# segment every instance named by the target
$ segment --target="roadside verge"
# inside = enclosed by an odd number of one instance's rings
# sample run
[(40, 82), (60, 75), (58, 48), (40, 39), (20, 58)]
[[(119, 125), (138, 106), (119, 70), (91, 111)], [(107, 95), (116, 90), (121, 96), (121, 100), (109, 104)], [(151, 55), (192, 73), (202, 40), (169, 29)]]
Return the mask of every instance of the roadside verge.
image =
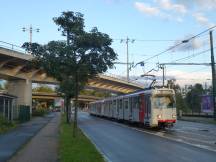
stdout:
[(73, 122), (72, 124), (68, 124), (64, 121), (66, 121), (65, 116), (63, 116), (61, 121), (60, 130), (60, 134), (59, 139), (60, 137), (59, 143), (60, 141), (59, 153), (59, 157), (61, 162), (73, 162), (71, 161), (80, 162), (104, 162), (104, 160), (103, 156), (99, 153), (95, 147), (88, 138), (84, 135), (82, 131), (78, 128), (76, 133), (76, 137), (73, 137)]

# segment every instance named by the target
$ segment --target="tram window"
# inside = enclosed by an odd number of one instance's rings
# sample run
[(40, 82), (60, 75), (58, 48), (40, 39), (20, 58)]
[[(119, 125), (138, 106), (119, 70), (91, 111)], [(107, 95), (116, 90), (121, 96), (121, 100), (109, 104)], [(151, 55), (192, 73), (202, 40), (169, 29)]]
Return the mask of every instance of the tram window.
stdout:
[(113, 103), (113, 107), (116, 108), (116, 100), (114, 100)]
[(146, 96), (145, 100), (146, 98), (146, 109), (147, 109), (149, 110), (145, 110), (148, 111), (148, 113), (151, 113), (151, 100), (150, 96)]
[(128, 109), (128, 100), (125, 100), (124, 105), (125, 105), (125, 109)]
[(139, 104), (140, 106), (139, 99), (139, 98), (140, 97), (136, 96), (132, 98), (132, 108), (137, 109), (139, 109)]
[(112, 108), (112, 101), (110, 101), (110, 108)]
[(130, 97), (129, 100), (129, 107), (132, 112), (133, 105), (132, 107), (132, 97)]
[(120, 102), (119, 106), (121, 107), (119, 107), (121, 110), (122, 106), (122, 100), (121, 98), (119, 104)]
[(116, 100), (115, 101), (114, 99), (113, 104), (116, 105)]
[(154, 97), (154, 107), (157, 108), (173, 108), (174, 106), (174, 98), (171, 96), (158, 96)]

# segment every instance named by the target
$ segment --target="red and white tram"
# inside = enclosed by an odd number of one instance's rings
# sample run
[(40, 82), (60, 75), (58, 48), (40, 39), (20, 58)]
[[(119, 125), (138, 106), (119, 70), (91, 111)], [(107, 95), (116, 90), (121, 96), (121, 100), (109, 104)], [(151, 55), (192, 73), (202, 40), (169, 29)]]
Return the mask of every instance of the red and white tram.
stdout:
[(160, 127), (173, 126), (174, 123), (176, 123), (176, 113), (175, 94), (174, 90), (166, 88), (157, 88), (155, 89), (151, 89), (129, 94), (97, 101), (90, 103), (89, 108), (90, 108), (89, 113), (92, 115), (117, 119), (118, 120), (122, 120), (139, 123), (152, 127)]

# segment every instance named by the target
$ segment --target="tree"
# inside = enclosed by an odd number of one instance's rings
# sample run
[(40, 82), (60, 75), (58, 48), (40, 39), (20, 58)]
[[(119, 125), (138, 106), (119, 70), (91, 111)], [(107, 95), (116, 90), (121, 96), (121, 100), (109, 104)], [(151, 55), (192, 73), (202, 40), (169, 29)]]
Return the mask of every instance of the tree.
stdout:
[(3, 90), (4, 89), (2, 85), (0, 83), (0, 90)]
[(189, 110), (188, 109), (184, 99), (183, 98), (180, 86), (174, 82), (176, 82), (176, 80), (174, 79), (170, 80), (167, 81), (167, 86), (173, 89), (174, 89), (176, 98), (176, 105), (177, 113), (180, 109), (181, 110), (185, 112)]
[(179, 113), (179, 110), (182, 110), (184, 112), (188, 112), (189, 110), (189, 108), (188, 108), (184, 99), (182, 95), (182, 93), (177, 92), (176, 95), (176, 108)]
[(91, 90), (84, 90), (80, 91), (80, 94), (83, 95), (89, 95), (97, 97), (105, 98), (113, 96), (112, 95), (112, 93), (110, 92), (103, 92), (105, 91), (101, 92), (103, 91)]
[(93, 78), (99, 73), (106, 72), (108, 68), (113, 68), (113, 62), (117, 57), (117, 55), (111, 47), (112, 39), (106, 34), (99, 32), (95, 26), (89, 33), (84, 30), (84, 22), (83, 15), (80, 13), (69, 11), (67, 12), (63, 12), (61, 16), (53, 19), (55, 23), (59, 26), (59, 31), (61, 31), (63, 36), (65, 36), (67, 41), (51, 41), (45, 45), (40, 45), (36, 43), (24, 43), (23, 47), (24, 47), (34, 55), (33, 65), (42, 68), (49, 76), (53, 77), (59, 81), (59, 91), (65, 95), (66, 102), (67, 122), (69, 122), (69, 107), (71, 98), (75, 97), (75, 105), (74, 128), (78, 127), (77, 126), (77, 104), (79, 91), (83, 89), (87, 82), (89, 78)]
[(56, 91), (54, 90), (50, 87), (45, 85), (41, 85), (41, 86), (33, 88), (32, 91), (35, 92), (42, 92), (53, 93)]
[(186, 94), (186, 98), (185, 99), (188, 106), (192, 111), (193, 112), (200, 112), (201, 108), (201, 95), (204, 94), (204, 90), (202, 86), (203, 85), (196, 83), (198, 84), (196, 84), (193, 86), (192, 86), (190, 91)]

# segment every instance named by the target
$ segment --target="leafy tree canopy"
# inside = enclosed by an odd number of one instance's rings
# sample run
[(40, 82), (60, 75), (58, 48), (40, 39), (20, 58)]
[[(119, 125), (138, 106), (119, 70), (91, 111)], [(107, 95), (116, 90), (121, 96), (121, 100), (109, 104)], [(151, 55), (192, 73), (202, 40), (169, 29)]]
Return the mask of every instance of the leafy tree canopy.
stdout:
[(31, 90), (34, 92), (41, 92), (54, 93), (55, 91), (55, 90), (48, 86), (44, 85), (38, 87), (36, 87)]
[(33, 61), (34, 65), (39, 67), (46, 71), (48, 75), (53, 77), (57, 79), (60, 83), (59, 91), (63, 92), (66, 95), (70, 98), (75, 96), (75, 82), (78, 82), (78, 90), (82, 90), (89, 78), (91, 78), (100, 73), (106, 72), (108, 69), (113, 67), (113, 62), (117, 57), (117, 55), (111, 47), (112, 40), (107, 34), (99, 32), (95, 26), (89, 33), (84, 30), (84, 20), (82, 14), (69, 11), (70, 12), (63, 12), (61, 16), (53, 19), (55, 23), (59, 26), (59, 31), (62, 31), (62, 35), (67, 37), (67, 41), (51, 41), (45, 45), (40, 45), (36, 43), (24, 43), (23, 46), (26, 50), (30, 51), (36, 57)]
[(191, 87), (191, 89), (186, 95), (186, 102), (189, 108), (194, 112), (194, 111), (196, 112), (200, 112), (201, 110), (201, 104), (200, 106), (201, 100), (201, 95), (204, 94), (204, 90), (202, 86), (202, 85), (197, 83), (196, 85), (195, 83), (195, 85)]
[(2, 85), (0, 83), (0, 90), (3, 90), (4, 89)]

